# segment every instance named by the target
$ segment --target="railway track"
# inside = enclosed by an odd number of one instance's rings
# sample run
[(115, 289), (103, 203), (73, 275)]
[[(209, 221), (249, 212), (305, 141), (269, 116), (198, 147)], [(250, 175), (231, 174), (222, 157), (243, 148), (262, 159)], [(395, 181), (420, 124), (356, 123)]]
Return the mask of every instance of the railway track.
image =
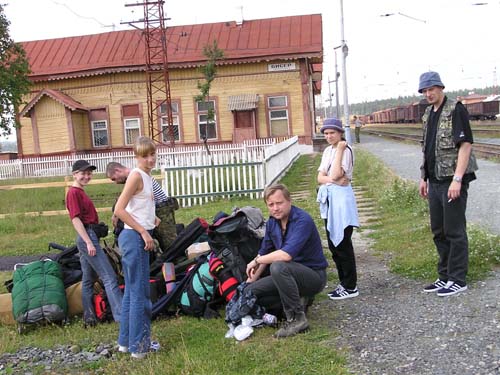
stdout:
[[(406, 141), (416, 143), (420, 143), (422, 138), (420, 135), (410, 134), (406, 134), (390, 131), (384, 131), (364, 128), (362, 132), (367, 134), (384, 137), (401, 141)], [(500, 144), (489, 143), (479, 142), (474, 142), (473, 149), (475, 154), (480, 157), (490, 159), (500, 159)]]

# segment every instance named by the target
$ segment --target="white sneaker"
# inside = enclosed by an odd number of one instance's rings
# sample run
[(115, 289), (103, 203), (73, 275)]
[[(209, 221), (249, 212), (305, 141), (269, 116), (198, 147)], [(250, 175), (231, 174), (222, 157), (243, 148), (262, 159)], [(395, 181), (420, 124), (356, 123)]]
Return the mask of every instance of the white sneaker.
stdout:
[(127, 353), (128, 351), (128, 347), (120, 345), (118, 345), (118, 352), (123, 353)]
[(145, 352), (141, 353), (131, 353), (131, 358), (138, 359), (144, 359), (146, 357), (147, 353)]

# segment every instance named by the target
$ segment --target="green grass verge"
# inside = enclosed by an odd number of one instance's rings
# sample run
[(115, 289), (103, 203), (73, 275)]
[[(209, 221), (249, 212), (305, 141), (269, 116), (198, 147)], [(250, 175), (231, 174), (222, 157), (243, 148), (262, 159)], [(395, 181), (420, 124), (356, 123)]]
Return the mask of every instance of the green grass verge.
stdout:
[[(115, 374), (129, 373), (140, 374), (348, 374), (344, 354), (336, 349), (334, 338), (338, 333), (333, 328), (338, 312), (321, 303), (308, 315), (312, 328), (308, 333), (284, 340), (272, 339), (273, 329), (267, 328), (256, 331), (250, 340), (241, 343), (223, 338), (227, 328), (222, 319), (202, 320), (186, 317), (153, 321), (153, 337), (161, 342), (163, 350), (143, 361), (131, 361), (127, 355), (121, 355), (115, 360), (108, 360), (84, 366), (82, 371)], [(393, 176), (383, 164), (368, 153), (357, 151), (354, 184), (364, 188), (364, 195), (374, 199), (380, 219), (372, 227), (376, 251), (391, 254), (390, 268), (394, 271), (412, 278), (432, 279), (435, 275), (437, 256), (435, 252), (428, 223), (428, 213), (425, 201), (421, 200), (414, 184), (406, 183)], [(0, 352), (12, 352), (23, 346), (35, 346), (43, 348), (52, 348), (59, 344), (77, 344), (84, 348), (92, 349), (101, 343), (115, 343), (118, 328), (117, 324), (102, 324), (91, 330), (83, 330), (81, 320), (76, 317), (68, 326), (38, 327), (22, 335), (18, 335), (14, 326), (0, 326)], [(24, 238), (23, 248), (29, 248), (28, 253), (45, 253), (47, 248), (47, 241), (56, 241), (70, 245), (74, 239), (74, 231), (67, 217), (18, 218), (9, 223), (9, 230), (4, 230), (6, 221), (1, 221), (0, 234), (1, 254), (5, 253), (5, 248), (17, 248), (14, 244)], [(282, 181), (293, 191), (310, 190), (310, 198), (296, 199), (295, 204), (311, 213), (324, 239), (324, 231), (315, 200), (316, 172), (321, 156), (301, 156)], [(486, 276), (490, 268), (499, 263), (500, 238), (488, 234), (479, 228), (474, 227), (469, 230), (470, 246), (470, 279), (475, 280)], [(176, 212), (177, 221), (188, 224), (196, 217), (203, 217), (209, 221), (219, 211), (229, 212), (235, 207), (250, 205), (266, 210), (262, 200), (232, 199), (218, 201), (190, 208), (183, 208)], [(0, 272), (0, 282), (11, 277), (11, 272)], [(335, 273), (329, 273), (329, 280), (336, 279)], [(326, 297), (319, 294), (317, 301), (322, 302)], [(109, 217), (101, 214), (101, 218), (109, 222)], [(73, 368), (60, 373), (74, 372)], [(10, 255), (20, 254), (9, 250)], [(29, 205), (26, 201), (26, 211)]]
[[(435, 279), (436, 275), (437, 254), (432, 238), (429, 222), (429, 216), (427, 202), (419, 197), (417, 185), (412, 182), (406, 182), (395, 176), (386, 168), (382, 162), (366, 152), (359, 150), (356, 156), (355, 182), (366, 190), (366, 195), (372, 197), (376, 202), (379, 219), (376, 224), (370, 226), (375, 230), (371, 235), (376, 241), (373, 249), (391, 255), (390, 266), (391, 271), (416, 279)], [(477, 226), (468, 224), (469, 246), (469, 267), (468, 280), (473, 281), (481, 279), (487, 276), (491, 269), (500, 263), (500, 236), (494, 236)]]

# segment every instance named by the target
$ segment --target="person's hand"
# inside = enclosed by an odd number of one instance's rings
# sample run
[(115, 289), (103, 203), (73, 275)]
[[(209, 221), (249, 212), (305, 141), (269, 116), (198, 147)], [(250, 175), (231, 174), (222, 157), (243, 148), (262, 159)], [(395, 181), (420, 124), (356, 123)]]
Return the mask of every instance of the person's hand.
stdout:
[(461, 182), (456, 182), (458, 181), (453, 180), (450, 185), (448, 190), (448, 194), (447, 195), (449, 200), (454, 200), (460, 197), (461, 187)]
[(350, 181), (345, 175), (340, 178), (341, 179), (335, 180), (333, 180), (333, 183), (340, 186), (348, 186), (350, 182)]
[(142, 237), (144, 241), (145, 245), (144, 249), (147, 251), (155, 250), (154, 249), (154, 241), (148, 231), (144, 230), (141, 234)]
[(246, 268), (246, 272), (247, 278), (248, 276), (247, 282), (252, 282), (255, 275), (255, 273), (259, 266), (255, 260), (255, 259), (248, 263)]
[(337, 147), (337, 151), (342, 152), (346, 149), (347, 145), (347, 142), (345, 141), (340, 141), (339, 143), (338, 141)]
[(92, 257), (96, 255), (96, 249), (93, 243), (91, 242), (90, 242), (86, 244), (87, 246), (88, 255)]
[(157, 217), (155, 217), (155, 227), (158, 227), (160, 225), (161, 221), (161, 219)]
[(428, 194), (428, 185), (426, 180), (420, 179), (419, 188), (419, 193), (422, 198), (426, 199)]

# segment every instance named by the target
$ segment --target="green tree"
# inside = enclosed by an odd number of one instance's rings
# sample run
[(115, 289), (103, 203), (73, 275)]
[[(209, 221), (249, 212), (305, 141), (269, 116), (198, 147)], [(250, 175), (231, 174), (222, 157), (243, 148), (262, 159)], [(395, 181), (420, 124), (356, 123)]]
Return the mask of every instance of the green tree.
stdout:
[[(207, 127), (214, 121), (214, 108), (209, 105), (209, 94), (212, 82), (216, 76), (216, 62), (224, 58), (224, 54), (222, 50), (218, 48), (217, 42), (215, 39), (212, 44), (207, 44), (203, 49), (203, 53), (207, 58), (207, 64), (200, 69), (206, 81), (202, 82), (198, 81), (197, 86), (201, 93), (194, 98), (198, 102), (205, 102), (207, 109)], [(206, 138), (207, 128), (205, 131), (202, 135), (204, 142), (206, 142)]]
[(27, 77), (30, 72), (28, 60), (25, 52), (20, 43), (15, 43), (10, 37), (8, 28), (10, 24), (5, 15), (3, 7), (0, 3), (0, 111), (0, 135), (9, 135), (12, 131), (12, 126), (19, 126), (16, 117), (17, 111), (22, 103), (22, 99), (25, 94), (29, 93), (31, 83)]

